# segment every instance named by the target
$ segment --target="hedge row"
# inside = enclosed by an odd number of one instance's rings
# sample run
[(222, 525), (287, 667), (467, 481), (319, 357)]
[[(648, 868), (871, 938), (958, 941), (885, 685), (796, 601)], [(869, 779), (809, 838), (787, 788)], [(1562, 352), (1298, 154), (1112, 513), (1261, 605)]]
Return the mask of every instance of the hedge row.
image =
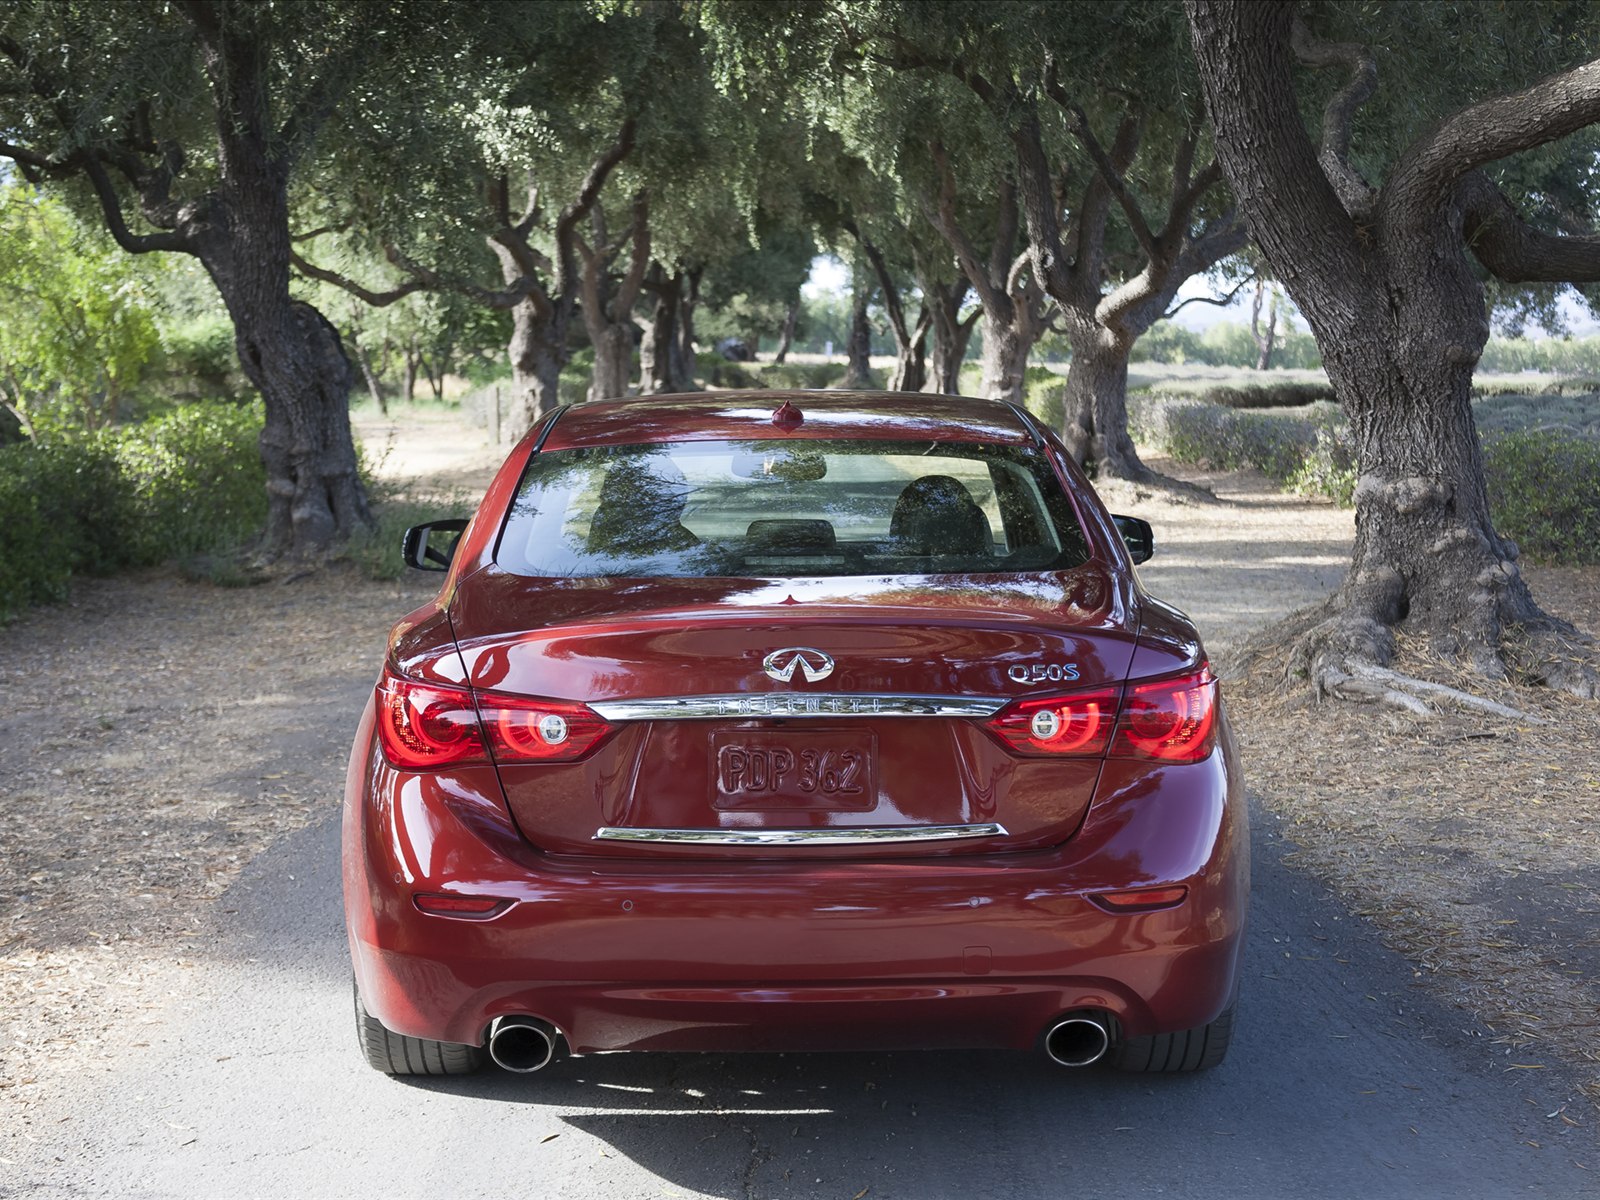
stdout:
[(1326, 496), (1345, 506), (1351, 502), (1355, 480), (1354, 463), (1342, 414), (1335, 404), (1324, 400), (1290, 410), (1251, 410), (1234, 408), (1197, 399), (1136, 394), (1129, 397), (1130, 430), (1137, 440), (1157, 447), (1179, 461), (1226, 470), (1253, 468), (1261, 471), (1280, 485), (1305, 494)]
[[(1356, 472), (1346, 423), (1337, 406), (1322, 401), (1296, 410), (1243, 411), (1192, 399), (1137, 395), (1130, 397), (1130, 424), (1136, 438), (1183, 461), (1225, 470), (1255, 468), (1293, 492), (1328, 497), (1347, 507), (1352, 501)], [(1600, 564), (1600, 439), (1570, 426), (1503, 431), (1490, 424), (1484, 435), (1486, 484), (1496, 530), (1513, 539), (1531, 560), (1567, 564)]]
[(0, 621), (11, 621), (30, 604), (63, 599), (70, 578), (197, 555), (242, 542), (259, 528), (265, 519), (265, 480), (257, 443), (262, 419), (259, 408), (205, 401), (131, 427), (40, 446), (29, 443), (0, 447)]

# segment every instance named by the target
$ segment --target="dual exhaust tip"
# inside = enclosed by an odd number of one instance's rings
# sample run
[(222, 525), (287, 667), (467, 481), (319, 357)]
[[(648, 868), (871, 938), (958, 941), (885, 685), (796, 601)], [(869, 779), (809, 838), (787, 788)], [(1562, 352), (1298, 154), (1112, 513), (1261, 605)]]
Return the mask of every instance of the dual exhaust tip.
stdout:
[(551, 1023), (531, 1016), (502, 1016), (494, 1019), (489, 1028), (488, 1053), (495, 1065), (507, 1071), (518, 1073), (535, 1073), (554, 1062), (558, 1045), (559, 1033)]
[[(488, 1049), (491, 1060), (502, 1069), (516, 1073), (536, 1073), (554, 1062), (560, 1035), (550, 1022), (528, 1016), (505, 1016), (494, 1019), (489, 1028)], [(1063, 1067), (1085, 1067), (1098, 1062), (1110, 1050), (1112, 1039), (1111, 1028), (1107, 1017), (1099, 1013), (1084, 1011), (1067, 1014), (1052, 1025), (1044, 1035), (1043, 1046), (1050, 1060)]]
[(1066, 1067), (1086, 1067), (1098, 1062), (1109, 1051), (1112, 1041), (1111, 1024), (1105, 1015), (1089, 1011), (1068, 1013), (1052, 1025), (1045, 1033), (1043, 1043), (1046, 1054), (1055, 1064)]

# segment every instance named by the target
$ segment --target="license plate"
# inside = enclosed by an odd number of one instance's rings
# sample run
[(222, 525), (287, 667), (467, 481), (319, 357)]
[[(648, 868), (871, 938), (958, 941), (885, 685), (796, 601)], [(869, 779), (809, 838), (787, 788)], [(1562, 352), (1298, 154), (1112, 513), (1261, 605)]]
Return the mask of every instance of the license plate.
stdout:
[(731, 731), (714, 733), (711, 744), (714, 807), (723, 810), (804, 809), (818, 811), (865, 811), (876, 807), (876, 736), (865, 732), (808, 730), (754, 733)]

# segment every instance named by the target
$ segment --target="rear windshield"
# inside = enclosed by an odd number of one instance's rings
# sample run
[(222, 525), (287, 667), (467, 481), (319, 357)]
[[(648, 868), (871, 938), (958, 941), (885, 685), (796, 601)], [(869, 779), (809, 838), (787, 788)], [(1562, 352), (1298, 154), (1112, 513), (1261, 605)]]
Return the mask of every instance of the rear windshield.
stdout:
[(793, 439), (615, 446), (539, 453), (531, 460), (510, 511), (496, 561), (511, 573), (539, 576), (756, 577), (1025, 572), (1071, 568), (1088, 558), (1086, 541), (1069, 500), (1048, 462), (1036, 448), (959, 442)]

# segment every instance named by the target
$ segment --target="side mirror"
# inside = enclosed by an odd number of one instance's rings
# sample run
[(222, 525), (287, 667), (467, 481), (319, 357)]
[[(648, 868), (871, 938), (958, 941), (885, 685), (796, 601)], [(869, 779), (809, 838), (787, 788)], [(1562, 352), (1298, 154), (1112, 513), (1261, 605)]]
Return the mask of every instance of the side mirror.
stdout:
[(1146, 562), (1153, 556), (1153, 532), (1149, 523), (1143, 519), (1131, 516), (1113, 514), (1113, 520), (1135, 564)]
[[(430, 522), (410, 527), (403, 536), (401, 547), (402, 560), (408, 567), (428, 571), (446, 571), (449, 567), (461, 535), (469, 523), (467, 519), (456, 518)], [(439, 535), (439, 546), (430, 545), (430, 535)]]

